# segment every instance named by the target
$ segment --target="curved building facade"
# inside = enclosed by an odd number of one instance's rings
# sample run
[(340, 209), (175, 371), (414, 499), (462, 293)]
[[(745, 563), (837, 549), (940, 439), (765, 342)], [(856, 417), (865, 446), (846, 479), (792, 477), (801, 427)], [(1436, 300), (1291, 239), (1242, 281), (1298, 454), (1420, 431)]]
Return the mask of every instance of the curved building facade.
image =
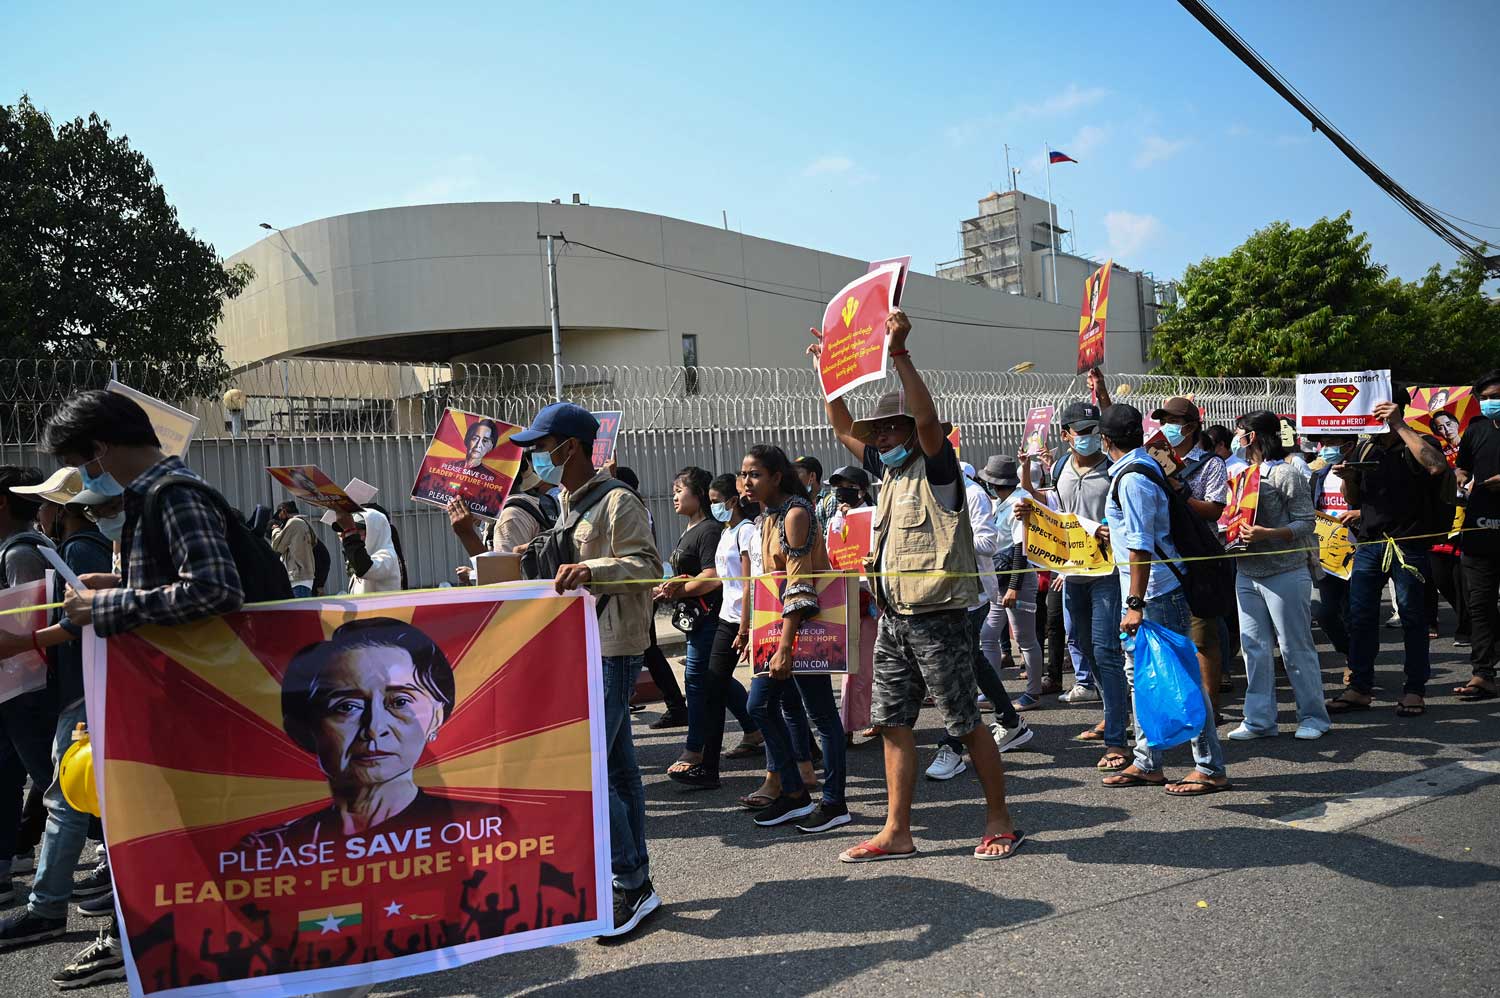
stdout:
[[(276, 231), (230, 259), (251, 263), (256, 278), (238, 299), (228, 304), (218, 331), (233, 368), (292, 356), (407, 361), (550, 363), (552, 357), (545, 243), (539, 234), (556, 234), (558, 296), (564, 361), (570, 364), (744, 367), (791, 367), (803, 364), (808, 328), (819, 323), (824, 303), (868, 266), (864, 261), (653, 214), (590, 205), (486, 202), (389, 208), (329, 217)], [(905, 287), (904, 306), (914, 322), (913, 347), (928, 370), (1001, 371), (1028, 360), (1040, 371), (1073, 372), (1076, 352), (1079, 288), (1062, 288), (1062, 304), (912, 272)], [(1118, 373), (1144, 370), (1153, 299), (1151, 280), (1116, 266), (1111, 285), (1107, 365)]]

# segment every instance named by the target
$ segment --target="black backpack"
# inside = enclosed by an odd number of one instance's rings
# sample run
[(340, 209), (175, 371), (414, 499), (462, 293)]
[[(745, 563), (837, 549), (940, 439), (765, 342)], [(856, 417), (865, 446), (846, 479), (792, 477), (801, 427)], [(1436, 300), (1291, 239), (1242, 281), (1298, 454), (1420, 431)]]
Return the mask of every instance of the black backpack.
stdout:
[[(550, 530), (556, 523), (560, 514), (560, 506), (557, 500), (549, 493), (538, 495), (522, 492), (509, 495), (501, 509), (518, 509), (525, 513), (535, 524), (539, 533)], [(490, 522), (485, 531), (484, 540), (487, 547), (493, 547), (495, 533), (498, 525), (498, 519)]]
[(0, 546), (0, 588), (8, 584), (9, 574), (5, 567), (5, 561), (11, 551), (18, 547), (42, 547), (55, 548), (53, 542), (40, 532), (33, 530), (23, 530), (6, 539)]
[[(554, 579), (561, 565), (577, 563), (577, 553), (573, 538), (574, 532), (584, 513), (596, 506), (613, 491), (624, 489), (635, 495), (625, 483), (613, 478), (606, 478), (578, 505), (570, 509), (568, 514), (532, 540), (521, 559), (522, 576), (530, 580)], [(596, 611), (601, 613), (611, 597), (607, 594), (596, 597)]]
[(325, 544), (314, 532), (312, 538), (314, 565), (314, 595), (322, 595), (325, 590), (332, 564), (331, 553)]
[(1142, 473), (1163, 491), (1168, 501), (1171, 537), (1180, 557), (1184, 560), (1183, 570), (1178, 568), (1158, 545), (1154, 554), (1165, 562), (1181, 584), (1193, 615), (1200, 618), (1214, 618), (1227, 615), (1236, 609), (1234, 569), (1213, 525), (1193, 512), (1186, 500), (1186, 496), (1169, 488), (1156, 463), (1135, 462), (1120, 470), (1112, 487), (1111, 499), (1119, 505), (1118, 491), (1125, 474)]
[(291, 586), (283, 562), (266, 540), (255, 535), (242, 517), (215, 488), (200, 479), (179, 475), (167, 475), (152, 484), (146, 495), (140, 522), (143, 543), (158, 563), (168, 564), (172, 561), (165, 533), (163, 515), (160, 511), (160, 493), (167, 488), (190, 488), (202, 494), (223, 516), (226, 526), (226, 537), (236, 569), (240, 577), (245, 603), (265, 602), (292, 598)]

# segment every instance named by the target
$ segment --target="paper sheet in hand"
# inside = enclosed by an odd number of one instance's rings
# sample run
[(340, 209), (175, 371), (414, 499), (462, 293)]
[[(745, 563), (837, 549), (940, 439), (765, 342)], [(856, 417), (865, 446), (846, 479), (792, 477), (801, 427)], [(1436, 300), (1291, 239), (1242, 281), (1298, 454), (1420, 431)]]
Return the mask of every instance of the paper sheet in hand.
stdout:
[(53, 548), (37, 545), (35, 549), (48, 561), (51, 566), (66, 583), (75, 590), (82, 590), (86, 588), (75, 573), (66, 563), (59, 553)]

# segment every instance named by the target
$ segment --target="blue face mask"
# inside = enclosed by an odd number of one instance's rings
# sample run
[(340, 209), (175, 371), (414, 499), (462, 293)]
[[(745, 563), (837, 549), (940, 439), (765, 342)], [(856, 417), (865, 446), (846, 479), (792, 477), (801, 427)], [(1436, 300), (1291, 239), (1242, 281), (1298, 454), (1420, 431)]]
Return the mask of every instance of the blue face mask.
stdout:
[(1342, 449), (1335, 446), (1327, 446), (1319, 449), (1318, 456), (1327, 463), (1331, 465), (1339, 463), (1342, 458)]
[(1242, 459), (1246, 458), (1248, 453), (1249, 445), (1243, 437), (1236, 437), (1233, 442), (1231, 449), (1233, 455)]
[(98, 459), (82, 464), (79, 469), (85, 490), (90, 491), (102, 496), (119, 496), (124, 494), (125, 490), (113, 477), (110, 473), (103, 471), (101, 464), (101, 473), (97, 476), (92, 475), (89, 470), (89, 465)]
[(1092, 456), (1100, 452), (1102, 440), (1098, 433), (1084, 435), (1075, 435), (1072, 440), (1072, 448), (1079, 456)]
[(903, 444), (880, 454), (880, 459), (886, 467), (895, 468), (903, 464), (911, 453), (907, 445)]
[(555, 464), (552, 456), (556, 450), (566, 445), (566, 442), (547, 452), (538, 451), (532, 452), (531, 457), (532, 470), (543, 481), (550, 485), (556, 486), (561, 485), (564, 472), (563, 467)]
[(721, 523), (728, 523), (732, 516), (732, 511), (728, 505), (724, 503), (712, 503), (711, 508), (712, 518)]
[(113, 542), (119, 542), (122, 537), (126, 519), (125, 514), (122, 512), (113, 516), (98, 518), (95, 522), (101, 533)]
[(1481, 399), (1479, 403), (1481, 413), (1484, 417), (1493, 419), (1500, 418), (1500, 399)]
[(1179, 446), (1186, 437), (1186, 427), (1180, 425), (1167, 423), (1161, 425), (1162, 432), (1168, 442), (1174, 447)]

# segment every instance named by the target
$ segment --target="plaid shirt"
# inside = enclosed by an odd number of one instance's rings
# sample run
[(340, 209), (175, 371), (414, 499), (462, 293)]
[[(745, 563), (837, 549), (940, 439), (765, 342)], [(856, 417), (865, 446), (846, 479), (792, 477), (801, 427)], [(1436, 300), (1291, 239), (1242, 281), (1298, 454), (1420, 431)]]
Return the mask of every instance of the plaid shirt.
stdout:
[(135, 543), (147, 493), (153, 484), (169, 474), (199, 478), (178, 457), (165, 457), (126, 487), (124, 502), (126, 521), (121, 541), (122, 588), (100, 591), (94, 594), (91, 607), (95, 632), (106, 638), (148, 624), (181, 624), (238, 610), (243, 602), (243, 590), (226, 537), (227, 528), (223, 515), (200, 494), (188, 489), (170, 489), (159, 494), (157, 508), (163, 519), (170, 561), (161, 561), (143, 543)]

